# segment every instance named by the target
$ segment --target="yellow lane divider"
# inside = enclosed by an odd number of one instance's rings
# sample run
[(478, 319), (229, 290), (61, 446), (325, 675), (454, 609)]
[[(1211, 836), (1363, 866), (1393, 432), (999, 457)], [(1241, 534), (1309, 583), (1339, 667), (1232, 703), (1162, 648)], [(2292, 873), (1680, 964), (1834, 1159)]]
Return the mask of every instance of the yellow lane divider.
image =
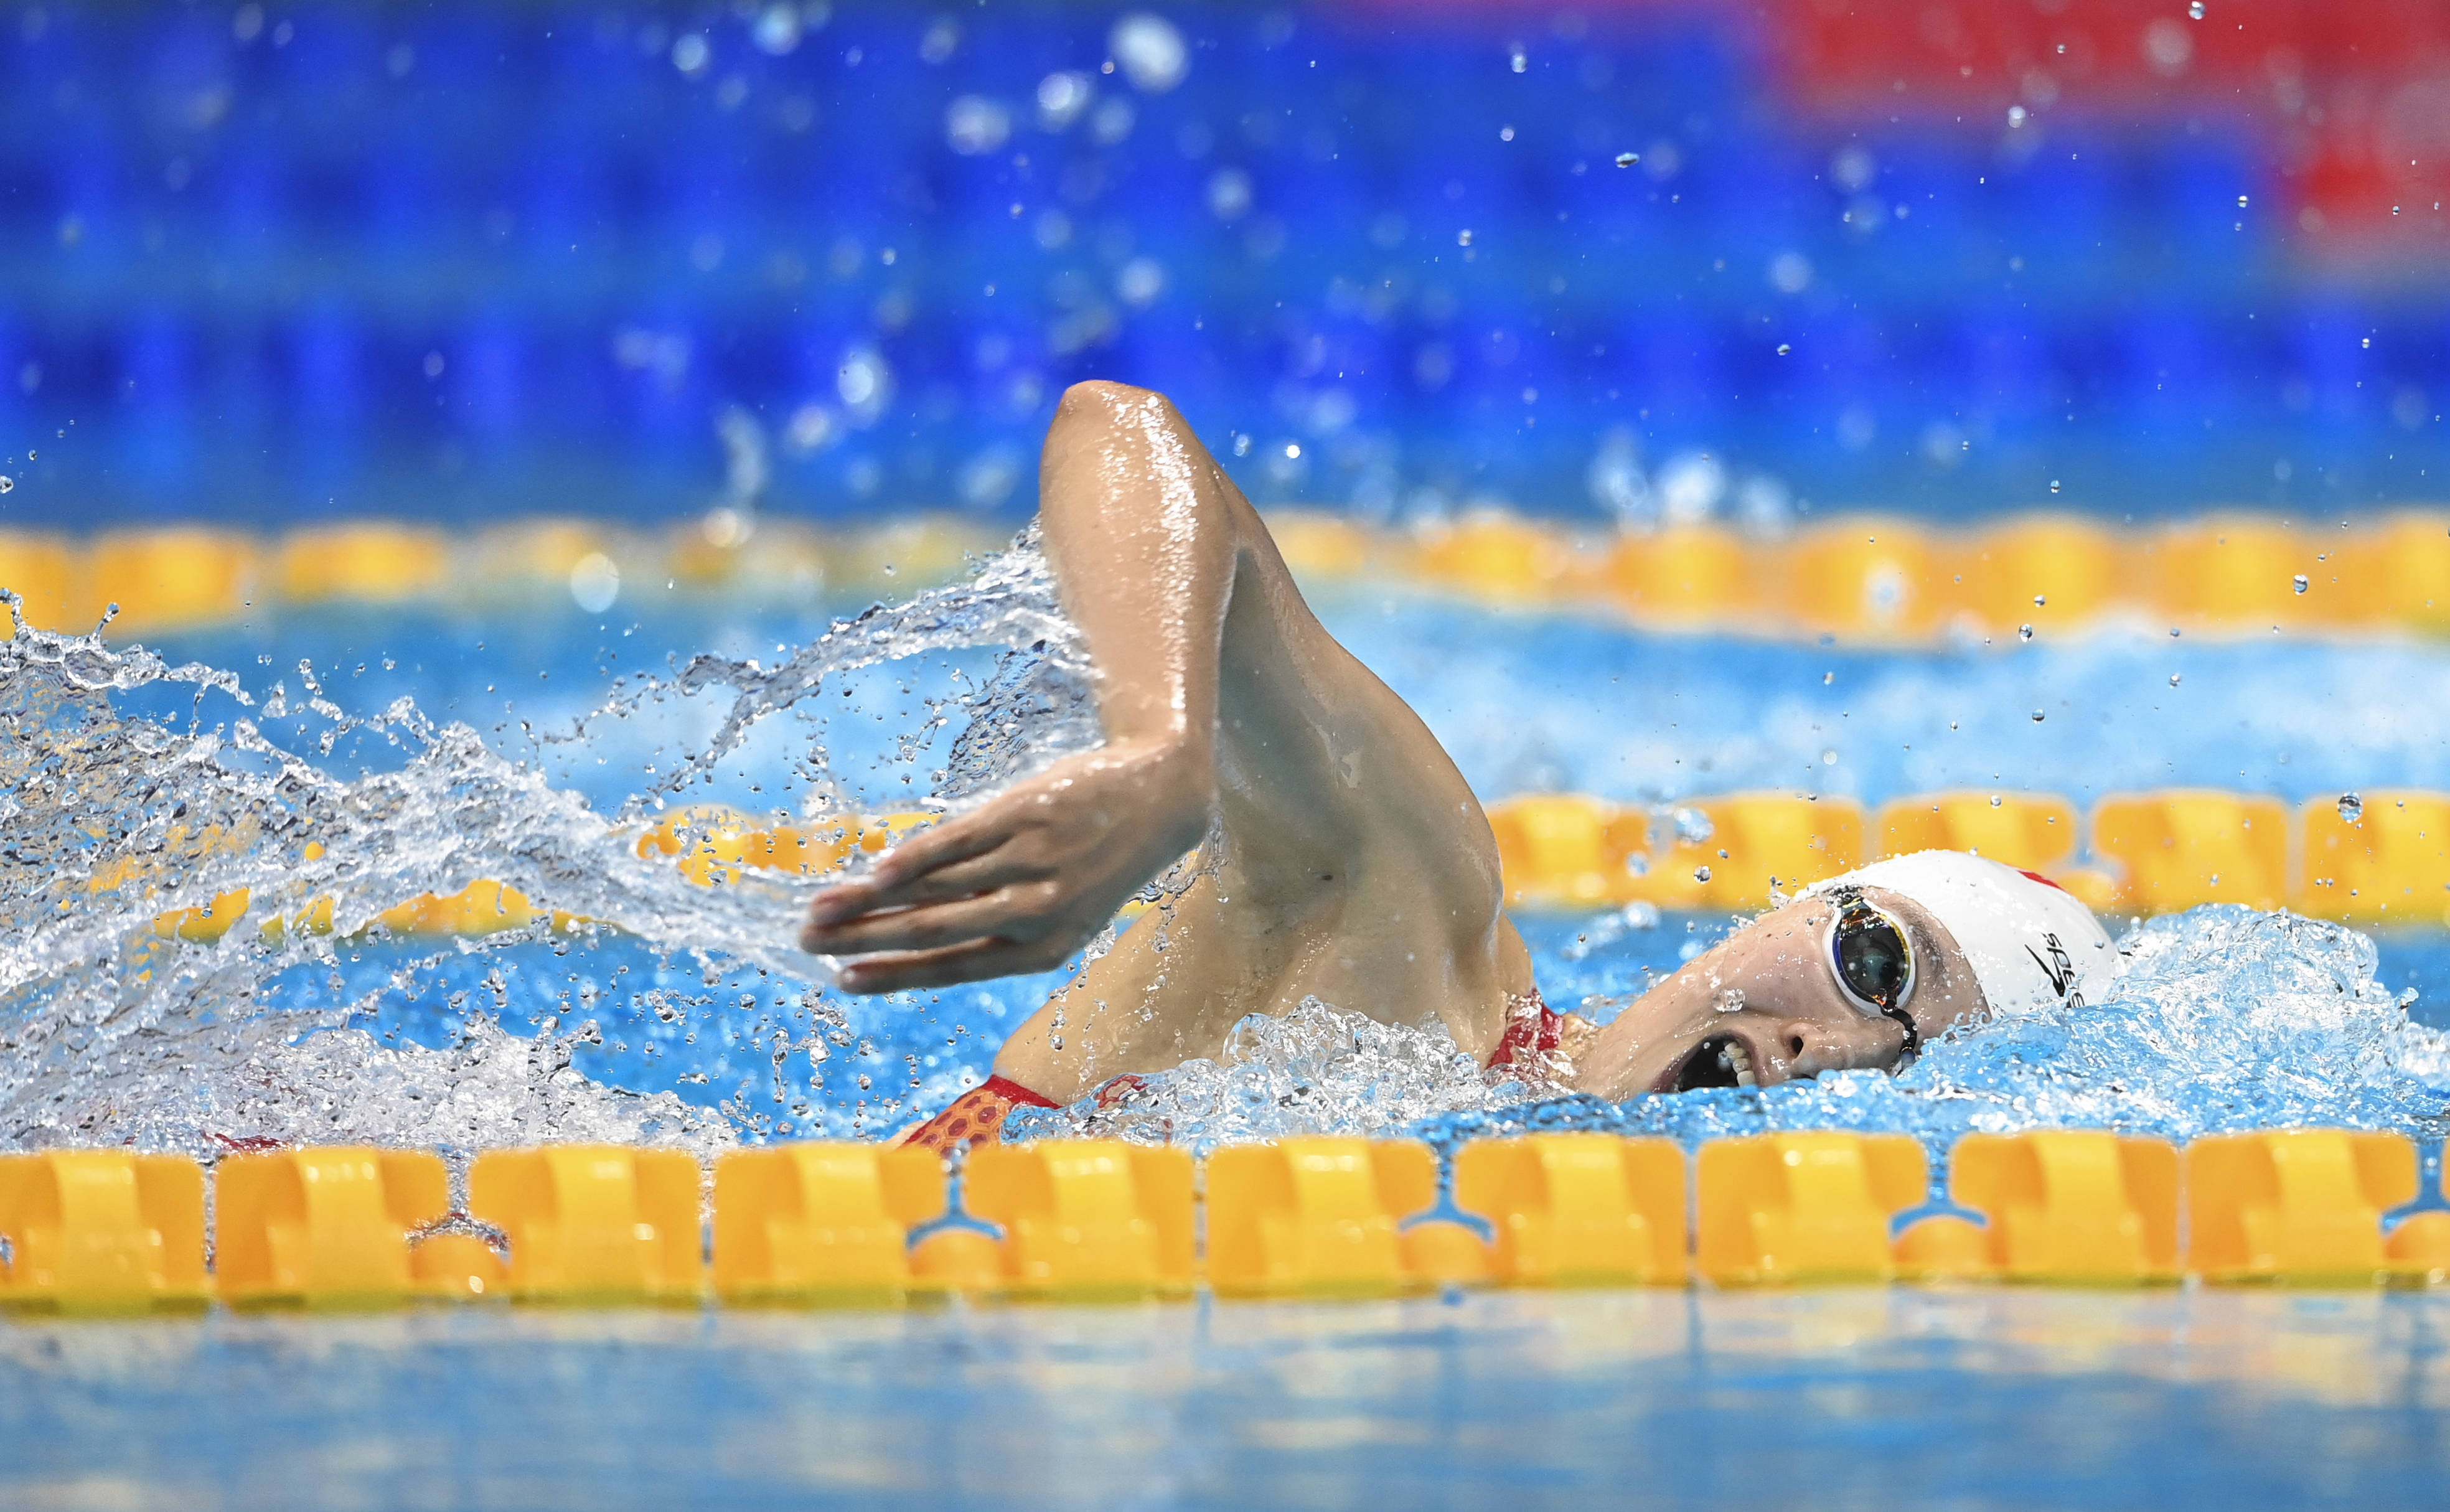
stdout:
[(1220, 1296), (1390, 1295), (1452, 1285), (1769, 1287), (1942, 1280), (2102, 1287), (2205, 1282), (2346, 1288), (2450, 1284), (2450, 1210), (2386, 1219), (2420, 1195), (2417, 1149), (2401, 1134), (2295, 1128), (2209, 1136), (2186, 1146), (2090, 1130), (1965, 1136), (1950, 1152), (1949, 1192), (1961, 1211), (1897, 1223), (1929, 1193), (1925, 1151), (1908, 1135), (1808, 1131), (1710, 1141), (1691, 1160), (1670, 1140), (1584, 1133), (1477, 1141), (1460, 1150), (1445, 1199), (1435, 1152), (1416, 1142), (1314, 1136), (1215, 1150), (1201, 1172), (1187, 1152), (1095, 1139), (982, 1148), (969, 1155), (957, 1212), (945, 1166), (931, 1153), (859, 1143), (792, 1143), (729, 1153), (716, 1160), (707, 1224), (699, 1163), (686, 1152), (590, 1144), (486, 1152), (470, 1165), (467, 1213), (449, 1213), (444, 1164), (433, 1153), (352, 1147), (282, 1149), (225, 1157), (214, 1171), (214, 1270), (206, 1272), (205, 1173), (193, 1159), (101, 1149), (0, 1157), (0, 1306), (55, 1312), (134, 1312), (204, 1306), (347, 1308), (480, 1298), (571, 1304), (894, 1305), (926, 1290), (1035, 1298), (1183, 1297), (1203, 1284)]
[[(1490, 511), (1412, 528), (1373, 527), (1338, 515), (1290, 511), (1270, 517), (1281, 551), (1297, 573), (1312, 581), (1406, 582), (1505, 607), (1597, 609), (1651, 629), (1913, 645), (1951, 635), (2073, 630), (2120, 614), (2197, 631), (2266, 634), (2273, 627), (2326, 633), (2450, 630), (2450, 511), (2409, 508), (2340, 522), (2235, 514), (2124, 530), (2077, 515), (2019, 513), (1964, 531), (1875, 514), (1820, 518), (1773, 539), (1708, 524), (1624, 533), (1571, 528)], [(371, 519), (308, 527), (268, 537), (203, 527), (113, 533), (81, 543), (44, 533), (0, 532), (0, 584), (24, 595), (31, 621), (47, 629), (89, 629), (109, 601), (122, 605), (119, 633), (147, 633), (232, 620), (282, 604), (393, 603), (456, 597), (493, 603), (575, 600), (599, 608), (620, 594), (679, 591), (798, 600), (820, 589), (893, 595), (951, 578), (970, 557), (1003, 544), (997, 533), (955, 516), (924, 516), (840, 532), (721, 511), (662, 530), (629, 529), (579, 517), (512, 519), (463, 538), (403, 523)]]
[(1371, 528), (1339, 516), (1299, 513), (1270, 516), (1280, 548), (1297, 574), (1313, 581), (1409, 582), (1497, 605), (1598, 610), (1645, 628), (1780, 637), (1830, 636), (1856, 644), (1919, 644), (1957, 634), (2001, 636), (2025, 626), (2065, 631), (2121, 615), (2196, 631), (2267, 634), (2274, 627), (2335, 634), (2450, 630), (2450, 511), (2407, 508), (2350, 523), (2236, 514), (2125, 530), (2075, 515), (2022, 513), (1963, 532), (1875, 514), (1824, 518), (1772, 539), (1710, 525), (1682, 525), (1650, 532), (1583, 532), (1493, 511), (1414, 528)]
[[(1933, 848), (1967, 849), (2051, 878), (2106, 915), (2170, 913), (2208, 902), (2241, 903), (2369, 925), (2450, 926), (2450, 792), (2372, 790), (2351, 816), (2334, 799), (2312, 800), (2293, 811), (2276, 797), (2175, 788), (2100, 799), (2088, 819), (2070, 798), (2046, 793), (1954, 791), (1899, 797), (1869, 814), (1853, 799), (1748, 792), (1684, 801), (1685, 824), (1654, 833), (1652, 811), (1580, 794), (1522, 795), (1488, 806), (1511, 905), (1526, 910), (1586, 910), (1644, 901), (1666, 910), (1743, 911), (1881, 857)], [(856, 851), (877, 852), (935, 817), (918, 811), (776, 827), (729, 809), (698, 806), (662, 820), (635, 841), (641, 857), (669, 857), (691, 882), (713, 886), (758, 869), (822, 876)], [(421, 895), (382, 912), (379, 924), (396, 937), (480, 936), (546, 921), (560, 931), (583, 921), (497, 882), (482, 879), (449, 896)], [(162, 939), (211, 944), (249, 915), (250, 894), (236, 888), (202, 906), (162, 913), (154, 926)], [(328, 898), (260, 926), (275, 940), (289, 927), (328, 933), (335, 925)], [(94, 880), (96, 892), (130, 886), (134, 872), (123, 866)], [(227, 843), (207, 836), (178, 847), (208, 850)]]
[[(81, 541), (53, 533), (0, 531), (0, 585), (21, 595), (26, 618), (46, 630), (89, 631), (115, 602), (114, 637), (150, 635), (250, 619), (286, 606), (382, 606), (448, 601), (488, 606), (570, 605), (594, 612), (671, 590), (804, 605), (824, 589), (849, 595), (898, 596), (951, 579), (973, 558), (1002, 547), (1005, 535), (955, 516), (926, 516), (825, 533), (789, 520), (751, 521), (721, 513), (662, 531), (632, 530), (583, 518), (548, 517), (510, 520), (462, 537), (410, 523), (372, 519), (309, 526), (267, 537), (202, 526), (110, 533)], [(0, 615), (0, 640), (14, 634), (14, 620)]]
[(2450, 794), (2394, 789), (2364, 792), (2361, 808), (2344, 814), (2337, 799), (2315, 799), (2295, 809), (2272, 796), (2174, 789), (2105, 797), (2084, 817), (2071, 798), (2044, 793), (1958, 791), (1902, 796), (1870, 814), (1852, 799), (1757, 793), (1688, 800), (1677, 805), (1708, 821), (1654, 844), (1650, 811), (1584, 795), (1527, 795), (1492, 804), (1488, 810), (1512, 904), (1528, 909), (1585, 909), (1642, 901), (1671, 909), (1746, 910), (1880, 857), (1931, 848), (1966, 849), (2052, 878), (2103, 914), (2160, 914), (2213, 902), (2240, 903), (2364, 924), (2450, 925)]
[[(718, 885), (757, 868), (815, 876), (832, 870), (856, 851), (876, 852), (938, 816), (904, 812), (794, 826), (768, 826), (734, 810), (707, 805), (685, 809), (651, 825), (636, 841), (637, 855), (672, 858), (685, 877), (701, 885)], [(450, 896), (423, 894), (380, 912), (375, 922), (384, 931), (398, 937), (480, 937), (548, 921), (554, 931), (567, 931), (585, 921), (568, 911), (549, 907), (496, 881), (481, 878)], [(251, 913), (251, 890), (240, 887), (219, 894), (204, 906), (166, 911), (153, 920), (158, 938), (205, 945), (220, 940)], [(317, 898), (291, 917), (275, 916), (261, 922), (261, 933), (276, 942), (291, 928), (327, 934), (335, 927), (333, 901)], [(136, 867), (125, 863), (100, 874), (90, 885), (95, 892), (118, 890), (140, 879)], [(232, 848), (220, 837), (204, 837), (189, 847), (205, 852)], [(308, 860), (321, 858), (321, 844), (310, 842), (302, 850)]]

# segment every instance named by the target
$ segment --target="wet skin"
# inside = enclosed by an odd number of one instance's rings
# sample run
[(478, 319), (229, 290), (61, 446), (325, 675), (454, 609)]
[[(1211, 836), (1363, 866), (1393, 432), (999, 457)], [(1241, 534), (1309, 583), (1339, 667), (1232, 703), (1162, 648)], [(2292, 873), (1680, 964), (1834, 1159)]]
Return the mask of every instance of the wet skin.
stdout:
[[(1327, 633), (1307, 607), (1259, 517), (1162, 396), (1094, 381), (1067, 391), (1046, 442), (1040, 475), (1040, 529), (1061, 599), (1095, 665), (1104, 746), (1062, 761), (889, 850), (866, 875), (820, 893), (800, 933), (803, 949), (849, 960), (841, 984), (857, 993), (922, 989), (1059, 966), (1103, 930), (1133, 893), (1196, 847), (1196, 871), (1018, 1030), (997, 1055), (996, 1072), (1040, 1095), (1067, 1103), (1112, 1077), (1220, 1054), (1234, 1025), (1252, 1013), (1279, 1014), (1311, 998), (1390, 1023), (1440, 1018), (1464, 1052), (1486, 1063), (1532, 982), (1529, 954), (1505, 914), (1497, 851), (1486, 816), (1450, 759), (1410, 708)], [(1821, 904), (1805, 901), (1770, 914), (1696, 960), (1600, 1030), (1569, 1015), (1565, 1053), (1532, 1073), (1616, 1099), (1691, 1083), (1733, 1043), (1761, 1084), (1840, 1067), (1895, 1064), (1903, 1031), (1847, 1003), (1817, 953)], [(1896, 901), (1926, 963), (1912, 1004), (1928, 1036), (1980, 1001), (1953, 947), (1917, 908)], [(1745, 992), (1744, 1010), (1721, 1015), (1711, 1003), (1728, 986)]]
[(1114, 383), (1083, 383), (1067, 392), (1046, 443), (1040, 476), (1040, 532), (1061, 597), (1096, 667), (1104, 747), (1068, 759), (895, 847), (865, 877), (816, 898), (800, 940), (810, 952), (859, 959), (842, 983), (863, 993), (929, 987), (1060, 965), (1106, 926), (1132, 893), (1196, 845), (1201, 870), (1183, 890), (1145, 915), (1004, 1044), (996, 1072), (1043, 1095), (1068, 1101), (1117, 1074), (1156, 1071), (1219, 1052), (1234, 1024), (1253, 1013), (1282, 1013), (1310, 997), (1391, 1022), (1440, 1015), (1465, 1051), (1485, 1060), (1501, 1038), (1508, 998), (1531, 990), (1530, 957), (1506, 918), (1494, 838), (1468, 785), (1416, 714), (1328, 634), (1310, 611), (1257, 514), (1162, 397)]

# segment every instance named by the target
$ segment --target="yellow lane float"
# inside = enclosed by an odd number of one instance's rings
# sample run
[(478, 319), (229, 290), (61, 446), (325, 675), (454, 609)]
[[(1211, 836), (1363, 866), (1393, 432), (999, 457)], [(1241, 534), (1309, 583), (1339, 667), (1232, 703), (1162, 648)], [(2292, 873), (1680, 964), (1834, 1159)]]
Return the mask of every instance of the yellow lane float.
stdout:
[[(77, 623), (85, 596), (78, 582), (79, 561), (64, 539), (49, 535), (0, 531), (0, 587), (18, 595), (24, 619), (34, 628), (53, 631), (91, 629), (92, 620)], [(0, 611), (0, 639), (13, 638), (18, 615)]]
[(109, 632), (116, 637), (173, 631), (235, 620), (250, 608), (261, 575), (259, 552), (253, 541), (233, 533), (196, 528), (107, 533), (96, 539), (90, 548), (87, 576), (88, 612), (75, 616), (82, 624), (97, 623), (111, 603), (120, 609)]
[(1951, 1195), (1961, 1210), (1897, 1224), (1930, 1194), (1923, 1147), (1909, 1135), (1813, 1131), (1706, 1141), (1693, 1157), (1670, 1141), (1582, 1132), (1468, 1141), (1454, 1153), (1450, 1199), (1441, 1199), (1439, 1155), (1421, 1142), (1310, 1136), (1215, 1149), (1200, 1166), (1186, 1151), (1098, 1139), (984, 1147), (968, 1153), (958, 1212), (947, 1164), (932, 1151), (862, 1143), (785, 1143), (728, 1153), (715, 1163), (710, 1229), (697, 1159), (685, 1152), (579, 1144), (484, 1152), (470, 1164), (467, 1214), (451, 1213), (443, 1161), (426, 1152), (309, 1146), (230, 1154), (213, 1172), (214, 1272), (206, 1272), (206, 1173), (192, 1159), (111, 1149), (0, 1157), (0, 1307), (102, 1314), (225, 1305), (348, 1308), (476, 1299), (617, 1306), (703, 1303), (709, 1233), (715, 1301), (760, 1306), (892, 1306), (931, 1291), (1044, 1298), (1182, 1298), (1202, 1283), (1221, 1297), (1393, 1295), (1452, 1285), (1772, 1287), (1922, 1281), (2127, 1287), (2177, 1281), (2356, 1288), (2450, 1284), (2450, 1213), (2437, 1207), (2390, 1219), (2418, 1194), (2416, 1147), (2400, 1134), (2301, 1128), (2208, 1136), (2187, 1146), (2083, 1129), (1961, 1137), (1948, 1155)]
[(2166, 1141), (2090, 1131), (2041, 1131), (2014, 1135), (1970, 1134), (1956, 1141), (1950, 1157), (1950, 1192), (1954, 1202), (1985, 1214), (1990, 1270), (2007, 1281), (2113, 1285), (2179, 1280), (2179, 1153)]
[(471, 1163), (467, 1209), (473, 1217), (501, 1230), (509, 1242), (508, 1291), (515, 1299), (554, 1302), (694, 1303), (703, 1295), (704, 1263), (700, 1224), (700, 1167), (687, 1152), (601, 1145), (559, 1145), (483, 1153)]
[(231, 1155), (216, 1169), (216, 1279), (221, 1298), (235, 1306), (359, 1307), (395, 1302), (422, 1289), (412, 1269), (411, 1231), (444, 1216), (450, 1206), (447, 1172), (439, 1156), (430, 1153), (354, 1147), (317, 1147)]
[(0, 1306), (65, 1313), (102, 1313), (196, 1308), (206, 1304), (204, 1173), (195, 1161), (185, 1156), (106, 1150), (53, 1150), (34, 1154), (0, 1155), (0, 1238), (7, 1239), (8, 1262), (0, 1267)]
[(283, 600), (303, 605), (332, 602), (395, 605), (438, 595), (451, 581), (451, 542), (439, 531), (383, 521), (362, 521), (297, 531), (283, 537), (278, 547), (274, 577)]

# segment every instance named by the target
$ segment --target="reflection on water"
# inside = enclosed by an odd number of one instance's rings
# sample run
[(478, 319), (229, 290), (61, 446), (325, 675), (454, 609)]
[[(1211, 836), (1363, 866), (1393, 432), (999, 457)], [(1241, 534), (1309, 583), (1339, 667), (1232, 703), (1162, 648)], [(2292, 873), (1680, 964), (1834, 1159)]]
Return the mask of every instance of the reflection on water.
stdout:
[(1016, 1506), (1591, 1505), (1597, 1496), (1675, 1506), (2074, 1505), (2168, 1507), (2429, 1506), (2450, 1470), (2450, 1295), (1893, 1289), (1784, 1292), (1511, 1292), (1398, 1302), (955, 1309), (906, 1313), (435, 1311), (359, 1318), (281, 1317), (0, 1327), (0, 1503), (183, 1508), (438, 1504), (731, 1507), (890, 1498)]

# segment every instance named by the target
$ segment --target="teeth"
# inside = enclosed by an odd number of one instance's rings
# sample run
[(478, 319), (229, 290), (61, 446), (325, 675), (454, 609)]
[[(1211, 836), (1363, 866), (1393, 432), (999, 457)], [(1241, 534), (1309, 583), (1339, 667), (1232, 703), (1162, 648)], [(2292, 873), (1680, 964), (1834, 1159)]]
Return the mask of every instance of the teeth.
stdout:
[(1747, 1052), (1741, 1042), (1731, 1039), (1722, 1047), (1720, 1057), (1721, 1064), (1733, 1073), (1739, 1086), (1757, 1087), (1759, 1083)]

